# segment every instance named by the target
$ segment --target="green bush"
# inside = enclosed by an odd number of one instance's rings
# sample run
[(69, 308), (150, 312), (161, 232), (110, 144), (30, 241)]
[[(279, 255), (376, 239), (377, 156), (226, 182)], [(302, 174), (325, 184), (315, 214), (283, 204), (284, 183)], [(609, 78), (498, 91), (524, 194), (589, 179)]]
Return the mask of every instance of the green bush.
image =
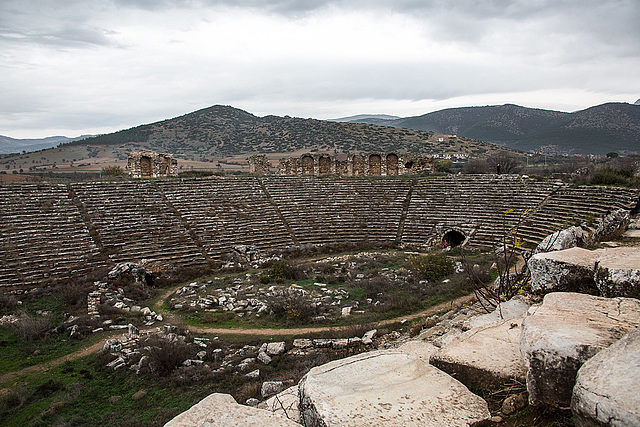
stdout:
[(424, 256), (411, 255), (408, 260), (409, 268), (415, 272), (420, 278), (430, 281), (435, 281), (454, 273), (454, 262), (441, 253), (435, 253)]
[(625, 185), (629, 184), (633, 176), (632, 172), (622, 169), (616, 169), (608, 166), (596, 170), (591, 180), (591, 184), (600, 185)]

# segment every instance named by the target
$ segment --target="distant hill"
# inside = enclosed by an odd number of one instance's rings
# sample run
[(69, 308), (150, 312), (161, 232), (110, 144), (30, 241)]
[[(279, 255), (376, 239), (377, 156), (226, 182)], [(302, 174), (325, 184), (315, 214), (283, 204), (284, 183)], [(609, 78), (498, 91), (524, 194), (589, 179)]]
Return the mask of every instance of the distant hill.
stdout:
[(401, 151), (431, 153), (466, 153), (478, 156), (499, 149), (499, 147), (467, 138), (444, 138), (437, 133), (368, 124), (346, 123), (277, 116), (258, 117), (245, 111), (228, 106), (217, 105), (175, 118), (73, 142), (65, 145), (109, 146), (132, 149), (145, 149), (171, 153), (186, 159), (209, 159), (215, 156), (229, 156), (246, 153), (289, 153), (301, 150), (330, 152), (365, 151)]
[(604, 154), (611, 151), (624, 152), (640, 152), (640, 106), (626, 103), (608, 103), (571, 113), (529, 108), (509, 104), (498, 106), (469, 107), (446, 109), (419, 116), (391, 120), (369, 119), (356, 119), (355, 123), (366, 123), (457, 135), (486, 141), (520, 150), (538, 150), (542, 147), (553, 145), (558, 152), (588, 154)]
[(60, 144), (86, 138), (92, 135), (85, 135), (73, 138), (69, 138), (64, 136), (54, 136), (37, 139), (18, 139), (0, 135), (0, 154), (20, 153), (20, 152), (25, 151), (30, 152), (55, 147)]

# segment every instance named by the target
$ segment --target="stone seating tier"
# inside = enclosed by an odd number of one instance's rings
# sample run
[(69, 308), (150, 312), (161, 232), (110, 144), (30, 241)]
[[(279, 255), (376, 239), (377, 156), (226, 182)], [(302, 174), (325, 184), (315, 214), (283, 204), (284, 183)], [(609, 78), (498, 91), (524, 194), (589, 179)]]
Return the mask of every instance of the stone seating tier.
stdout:
[(79, 183), (70, 185), (50, 184), (16, 184), (0, 186), (0, 286), (31, 285), (44, 281), (78, 277), (95, 268), (144, 259), (194, 267), (203, 266), (212, 260), (225, 260), (236, 245), (254, 245), (266, 254), (299, 244), (318, 244), (398, 241), (418, 245), (437, 243), (448, 230), (458, 230), (469, 236), (468, 247), (489, 248), (502, 238), (504, 231), (518, 224), (523, 210), (533, 210), (519, 226), (519, 234), (533, 244), (572, 218), (583, 220), (591, 213), (596, 219), (615, 209), (632, 207), (638, 197), (638, 190), (602, 187), (571, 187), (556, 181), (540, 181), (509, 175), (462, 175), (431, 179), (321, 179), (305, 177), (217, 177), (201, 179)]

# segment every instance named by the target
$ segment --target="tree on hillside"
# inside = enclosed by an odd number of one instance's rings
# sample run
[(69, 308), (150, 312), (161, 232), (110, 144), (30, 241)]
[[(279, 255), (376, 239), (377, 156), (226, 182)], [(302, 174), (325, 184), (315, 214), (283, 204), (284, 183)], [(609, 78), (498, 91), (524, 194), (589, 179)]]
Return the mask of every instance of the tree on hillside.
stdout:
[(497, 166), (500, 165), (500, 173), (518, 173), (521, 165), (520, 159), (513, 154), (505, 151), (500, 151), (492, 155), (487, 158), (487, 163), (491, 171), (497, 171)]

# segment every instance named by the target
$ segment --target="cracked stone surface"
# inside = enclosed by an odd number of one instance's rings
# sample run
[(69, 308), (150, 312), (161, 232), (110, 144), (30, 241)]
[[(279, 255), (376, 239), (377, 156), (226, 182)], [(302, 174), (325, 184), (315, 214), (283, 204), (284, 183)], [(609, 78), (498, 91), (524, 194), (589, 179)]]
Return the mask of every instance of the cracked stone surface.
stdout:
[(231, 395), (218, 393), (215, 393), (208, 396), (192, 407), (188, 410), (180, 414), (168, 422), (164, 427), (233, 427), (237, 426), (258, 427), (270, 426), (279, 427), (299, 427), (299, 424), (280, 415), (272, 412), (256, 408), (238, 404)]
[(603, 250), (598, 259), (598, 264), (595, 275), (595, 283), (603, 296), (622, 296), (627, 297), (640, 298), (640, 247), (617, 247)]
[(605, 426), (640, 426), (640, 393), (638, 393), (638, 384), (640, 384), (640, 363), (638, 359), (640, 352), (640, 329), (637, 328), (624, 337), (586, 362), (579, 370), (573, 394), (571, 407), (574, 415), (574, 420), (577, 427), (598, 425)]
[(546, 295), (540, 308), (530, 310), (532, 314), (524, 319), (520, 343), (520, 350), (527, 368), (527, 387), (530, 405), (545, 405), (564, 408), (569, 406), (577, 372), (584, 362), (619, 339), (640, 324), (640, 301), (632, 298), (607, 298), (575, 293), (557, 292)]
[(577, 291), (590, 288), (595, 289), (595, 284), (593, 279), (596, 263), (601, 251), (592, 251), (577, 247), (568, 249), (535, 254), (528, 261), (528, 266), (531, 272), (531, 288), (534, 293), (547, 293), (553, 291)]
[(370, 426), (374, 425), (397, 426), (467, 426), (490, 418), (487, 403), (480, 397), (472, 393), (461, 383), (415, 356), (393, 350), (365, 353), (329, 363), (312, 369), (299, 384), (301, 402), (299, 407), (301, 418), (305, 426)]
[(517, 318), (502, 320), (476, 328), (470, 330), (457, 337), (431, 356), (430, 363), (448, 373), (469, 387), (478, 387), (490, 389), (497, 388), (515, 379), (521, 382), (525, 382), (526, 368), (520, 352), (520, 344), (521, 326), (525, 313)]

